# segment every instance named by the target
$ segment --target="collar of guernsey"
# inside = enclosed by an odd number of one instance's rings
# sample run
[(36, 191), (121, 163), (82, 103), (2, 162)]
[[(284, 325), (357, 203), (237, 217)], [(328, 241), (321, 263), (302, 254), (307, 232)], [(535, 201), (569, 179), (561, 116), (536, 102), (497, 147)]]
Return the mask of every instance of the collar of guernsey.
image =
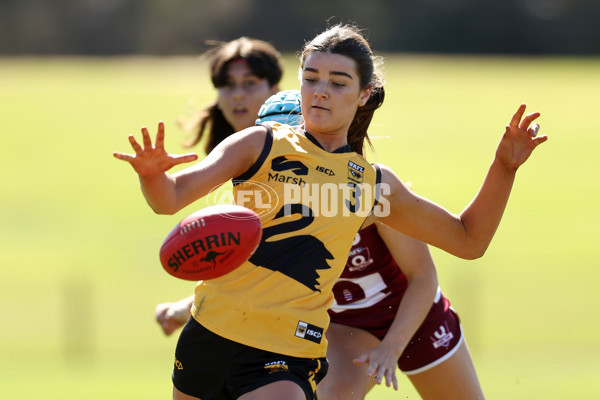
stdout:
[(276, 123), (265, 123), (268, 132), (262, 153), (255, 165), (239, 178), (234, 179), (233, 198), (239, 200), (241, 191), (245, 191), (243, 206), (253, 209), (259, 214), (263, 228), (262, 240), (254, 254), (244, 264), (222, 277), (197, 283), (192, 316), (207, 329), (230, 340), (268, 351), (297, 357), (312, 358), (325, 357), (327, 344), (324, 334), (329, 324), (328, 309), (333, 302), (332, 287), (344, 269), (352, 242), (363, 221), (376, 204), (375, 194), (381, 175), (377, 167), (368, 163), (363, 157), (352, 151), (327, 152), (311, 139), (287, 125)]

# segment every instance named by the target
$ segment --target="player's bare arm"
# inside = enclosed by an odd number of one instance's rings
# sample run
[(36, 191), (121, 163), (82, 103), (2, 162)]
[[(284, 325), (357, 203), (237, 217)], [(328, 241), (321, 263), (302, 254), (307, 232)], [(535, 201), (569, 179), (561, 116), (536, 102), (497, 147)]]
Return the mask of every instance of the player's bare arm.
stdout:
[(395, 373), (397, 366), (398, 360), (413, 336), (425, 319), (434, 300), (438, 285), (436, 270), (427, 245), (403, 234), (381, 223), (377, 223), (377, 230), (396, 262), (400, 266), (408, 281), (408, 286), (397, 312), (388, 332), (378, 346), (361, 355), (354, 362), (358, 364), (364, 363), (368, 364), (367, 372), (378, 384), (384, 381), (389, 388), (390, 384), (398, 391), (398, 381)]
[(135, 154), (113, 153), (116, 158), (129, 162), (138, 174), (144, 195), (148, 203), (157, 214), (174, 214), (197, 199), (203, 197), (213, 189), (226, 181), (243, 173), (256, 161), (262, 149), (266, 134), (266, 128), (257, 126), (243, 130), (227, 138), (205, 158), (201, 162), (173, 174), (166, 173), (173, 166), (197, 160), (196, 154), (176, 155), (168, 153), (164, 147), (164, 123), (159, 124), (154, 146), (146, 127), (142, 128), (143, 147), (131, 135), (129, 139)]
[(222, 141), (208, 156), (198, 163), (188, 168), (173, 174), (177, 195), (175, 207), (177, 211), (199, 198), (203, 197), (218, 186), (231, 179), (239, 176), (248, 170), (257, 160), (264, 146), (267, 132), (266, 128), (261, 126), (255, 126), (243, 130), (232, 135)]
[(388, 167), (381, 166), (383, 187), (387, 187), (389, 193), (382, 195), (389, 204), (390, 214), (378, 217), (380, 221), (408, 235), (440, 248), (461, 258), (474, 259), (482, 256), (488, 247), (502, 217), (515, 177), (517, 169), (526, 161), (537, 146), (547, 140), (547, 136), (536, 136), (540, 125), (532, 122), (539, 117), (540, 113), (532, 113), (523, 117), (526, 105), (521, 105), (507, 126), (497, 149), (495, 157), (482, 186), (472, 202), (457, 216), (442, 207), (410, 191)]

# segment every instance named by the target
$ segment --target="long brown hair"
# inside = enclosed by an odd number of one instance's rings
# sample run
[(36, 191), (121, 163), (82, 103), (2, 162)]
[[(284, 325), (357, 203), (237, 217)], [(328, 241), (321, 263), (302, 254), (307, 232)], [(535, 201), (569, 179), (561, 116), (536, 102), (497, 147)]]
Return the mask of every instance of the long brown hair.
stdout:
[[(243, 37), (226, 43), (214, 42), (206, 42), (217, 46), (204, 54), (211, 57), (209, 65), (213, 87), (218, 88), (227, 85), (227, 68), (232, 61), (239, 60), (245, 60), (253, 74), (262, 79), (266, 79), (271, 87), (277, 85), (281, 80), (283, 73), (280, 53), (269, 43), (261, 40)], [(187, 130), (195, 129), (195, 135), (184, 143), (184, 147), (192, 147), (199, 143), (203, 136), (205, 131), (208, 130), (208, 137), (204, 148), (207, 154), (223, 140), (234, 132), (234, 128), (229, 124), (218, 106), (217, 101), (203, 110), (191, 125), (188, 125)]]
[(327, 29), (305, 45), (300, 56), (301, 68), (307, 56), (314, 52), (325, 52), (343, 55), (353, 59), (356, 63), (361, 89), (371, 88), (370, 97), (365, 105), (358, 108), (348, 132), (347, 140), (352, 150), (362, 155), (364, 154), (364, 145), (365, 141), (372, 147), (367, 130), (373, 117), (374, 112), (383, 104), (385, 93), (383, 85), (383, 79), (379, 69), (381, 58), (374, 55), (368, 42), (356, 26), (339, 24)]

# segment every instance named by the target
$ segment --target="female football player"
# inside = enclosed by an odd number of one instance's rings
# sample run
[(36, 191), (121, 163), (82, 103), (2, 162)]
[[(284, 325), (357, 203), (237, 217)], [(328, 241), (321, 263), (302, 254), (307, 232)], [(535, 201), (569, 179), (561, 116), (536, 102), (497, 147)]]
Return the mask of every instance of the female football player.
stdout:
[[(536, 136), (537, 128), (533, 122), (540, 113), (524, 115), (525, 105), (520, 106), (505, 130), (488, 173), (477, 195), (459, 216), (409, 190), (388, 167), (368, 164), (361, 155), (369, 124), (374, 112), (383, 102), (384, 92), (369, 44), (354, 27), (338, 25), (327, 30), (305, 45), (301, 57), (301, 89), (304, 124), (297, 129), (278, 124), (260, 125), (246, 129), (226, 138), (201, 162), (172, 174), (166, 173), (172, 166), (197, 160), (196, 154), (172, 155), (164, 150), (164, 125), (160, 122), (154, 144), (147, 129), (142, 127), (142, 145), (131, 135), (129, 140), (135, 154), (114, 153), (115, 157), (130, 163), (139, 177), (143, 194), (153, 210), (161, 214), (173, 214), (229, 179), (235, 179), (234, 196), (258, 183), (267, 186), (280, 199), (269, 212), (261, 213), (263, 236), (258, 248), (249, 260), (223, 277), (199, 283), (196, 288), (192, 316), (181, 332), (176, 350), (173, 377), (175, 399), (314, 399), (317, 384), (327, 370), (325, 331), (329, 320), (327, 311), (332, 299), (332, 288), (343, 269), (352, 241), (358, 228), (378, 221), (417, 239), (429, 243), (460, 257), (470, 259), (483, 256), (501, 219), (517, 170), (546, 137)], [(252, 199), (243, 205), (260, 212), (264, 198), (253, 204)], [(379, 366), (370, 363), (366, 373), (379, 376)]]
[[(438, 288), (435, 266), (426, 245), (378, 223), (365, 227), (356, 235), (343, 273), (333, 288), (335, 303), (330, 309), (331, 323), (326, 333), (328, 341), (327, 358), (330, 364), (327, 376), (317, 385), (319, 400), (348, 399), (363, 399), (377, 381), (366, 375), (367, 364), (359, 362), (364, 356), (381, 364), (382, 376), (390, 375), (394, 389), (398, 388), (395, 372), (396, 364), (407, 375), (423, 399), (484, 399), (483, 394), (456, 314)], [(282, 121), (289, 124), (301, 124), (300, 105), (300, 91), (289, 90), (270, 97), (260, 110), (258, 123), (270, 120)], [(164, 303), (157, 306), (155, 317), (167, 336), (185, 324), (191, 315), (192, 297), (173, 303)]]
[(205, 144), (205, 149), (207, 154), (224, 139), (233, 133), (254, 125), (257, 114), (263, 103), (272, 95), (279, 91), (279, 84), (283, 74), (280, 53), (270, 44), (261, 40), (246, 37), (242, 37), (220, 45), (206, 53), (211, 56), (209, 65), (212, 82), (218, 93), (217, 100), (198, 115), (192, 123), (184, 124), (185, 130), (195, 130), (194, 136), (183, 145), (187, 148), (192, 147), (199, 143), (206, 131), (208, 131), (208, 137)]
[(457, 399), (471, 400), (484, 398), (461, 328), (458, 317), (438, 287), (435, 267), (427, 246), (378, 222), (359, 231), (354, 241), (343, 273), (333, 288), (334, 304), (330, 309), (331, 323), (326, 335), (329, 342), (327, 357), (330, 364), (328, 374), (317, 387), (319, 400), (364, 399), (370, 388), (384, 380), (398, 390), (395, 372), (397, 365), (406, 375), (424, 400)]

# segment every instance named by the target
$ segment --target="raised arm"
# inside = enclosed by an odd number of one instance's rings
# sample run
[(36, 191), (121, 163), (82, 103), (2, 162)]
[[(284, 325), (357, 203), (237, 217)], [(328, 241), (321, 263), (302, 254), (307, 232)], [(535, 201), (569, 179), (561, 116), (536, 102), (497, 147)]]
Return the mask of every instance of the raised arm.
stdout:
[(130, 135), (129, 140), (136, 154), (130, 154), (115, 152), (114, 157), (130, 163), (138, 175), (143, 193), (148, 203), (157, 214), (173, 214), (198, 199), (206, 195), (213, 189), (230, 179), (240, 175), (248, 169), (257, 159), (264, 145), (266, 134), (266, 128), (259, 126), (249, 128), (232, 135), (221, 142), (208, 156), (198, 163), (187, 168), (172, 174), (166, 172), (175, 165), (196, 160), (196, 154), (176, 155), (167, 153), (164, 147), (164, 124), (160, 121), (154, 146), (146, 127), (142, 128), (143, 147), (137, 143), (134, 137)]
[(488, 247), (501, 219), (510, 194), (517, 170), (528, 158), (537, 146), (547, 140), (546, 136), (536, 136), (539, 126), (532, 122), (539, 117), (539, 113), (531, 113), (524, 117), (525, 105), (521, 105), (507, 126), (497, 149), (495, 157), (481, 188), (471, 203), (458, 215), (451, 213), (442, 207), (412, 192), (400, 180), (390, 169), (382, 166), (382, 187), (384, 191), (384, 205), (389, 205), (388, 212), (382, 207), (378, 217), (380, 221), (408, 235), (440, 248), (462, 258), (471, 259), (481, 257)]

